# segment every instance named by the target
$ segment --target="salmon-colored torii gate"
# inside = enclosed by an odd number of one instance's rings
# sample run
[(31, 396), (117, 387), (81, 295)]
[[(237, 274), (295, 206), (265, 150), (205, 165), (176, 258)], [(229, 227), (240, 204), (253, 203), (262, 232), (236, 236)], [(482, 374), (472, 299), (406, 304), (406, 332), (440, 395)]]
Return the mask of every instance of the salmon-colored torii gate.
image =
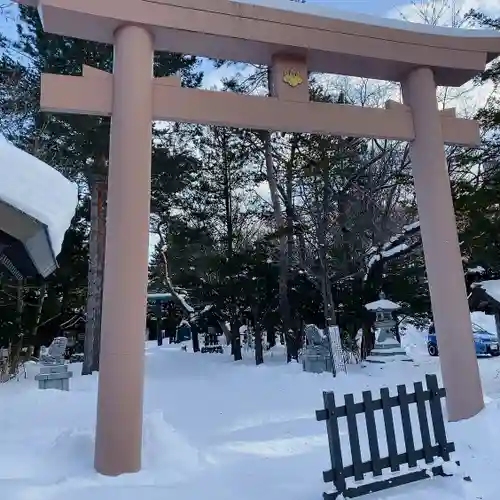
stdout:
[[(500, 37), (490, 32), (445, 29), (347, 14), (283, 0), (266, 6), (263, 0), (17, 0), (38, 7), (46, 32), (115, 45), (113, 75), (84, 66), (82, 77), (43, 74), (41, 104), (45, 111), (79, 113), (111, 116), (111, 134), (106, 251), (95, 461), (96, 470), (109, 476), (140, 470), (141, 462), (145, 311), (148, 273), (148, 227), (150, 200), (151, 120), (165, 120), (273, 130), (393, 139), (411, 142), (411, 158), (434, 318), (439, 337), (440, 358), (450, 421), (471, 417), (483, 409), (483, 397), (473, 342), (444, 144), (478, 145), (480, 141), (477, 123), (457, 118), (453, 109), (438, 111), (436, 85), (460, 86), (477, 74), (500, 53)], [(272, 66), (272, 97), (249, 96), (182, 88), (178, 77), (153, 78), (153, 50), (183, 53)], [(384, 110), (352, 106), (309, 102), (307, 79), (308, 71), (366, 77), (402, 83), (404, 104), (389, 101)]]

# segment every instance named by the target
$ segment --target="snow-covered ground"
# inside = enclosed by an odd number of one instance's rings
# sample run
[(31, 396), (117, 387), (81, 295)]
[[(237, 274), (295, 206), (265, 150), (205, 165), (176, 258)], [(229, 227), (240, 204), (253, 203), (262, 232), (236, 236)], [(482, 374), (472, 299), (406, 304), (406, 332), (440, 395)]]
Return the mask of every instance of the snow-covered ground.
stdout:
[[(181, 350), (179, 346), (158, 347), (153, 343), (147, 344), (146, 387), (144, 421), (143, 469), (139, 474), (110, 478), (99, 476), (93, 469), (93, 433), (95, 422), (97, 376), (79, 377), (80, 365), (70, 365), (75, 373), (69, 394), (51, 390), (39, 391), (33, 378), (37, 366), (29, 366), (28, 378), (0, 386), (0, 498), (7, 500), (200, 500), (320, 500), (327, 486), (322, 481), (322, 471), (330, 467), (324, 422), (316, 422), (314, 410), (322, 408), (322, 390), (334, 390), (339, 394), (352, 392), (359, 397), (360, 391), (422, 380), (425, 374), (438, 372), (438, 360), (425, 354), (425, 337), (410, 329), (404, 340), (414, 358), (414, 363), (394, 362), (386, 365), (350, 366), (348, 375), (334, 379), (328, 374), (304, 374), (298, 364), (286, 365), (279, 349), (261, 367), (255, 367), (250, 357), (239, 363), (232, 362), (228, 354), (195, 354)], [(457, 457), (462, 463), (459, 475), (451, 478), (437, 478), (371, 495), (367, 499), (444, 500), (495, 500), (499, 497), (496, 481), (500, 476), (500, 358), (479, 359), (487, 406), (480, 415), (469, 421), (449, 425), (449, 437), (457, 443)], [(471, 475), (472, 482), (465, 482), (460, 476)]]

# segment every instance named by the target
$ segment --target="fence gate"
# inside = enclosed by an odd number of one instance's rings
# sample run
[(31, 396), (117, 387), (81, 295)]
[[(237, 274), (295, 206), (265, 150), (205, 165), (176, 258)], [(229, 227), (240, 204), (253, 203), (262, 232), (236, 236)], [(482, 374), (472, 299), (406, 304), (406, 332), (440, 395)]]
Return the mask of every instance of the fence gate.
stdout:
[[(445, 462), (449, 462), (451, 453), (455, 451), (455, 444), (447, 441), (441, 401), (446, 395), (444, 388), (439, 388), (436, 375), (426, 375), (427, 390), (424, 390), (422, 382), (414, 382), (414, 393), (408, 394), (405, 385), (398, 385), (397, 396), (391, 396), (388, 388), (381, 388), (380, 399), (373, 399), (371, 391), (362, 392), (362, 402), (355, 402), (352, 394), (344, 395), (344, 405), (337, 406), (333, 392), (323, 392), (324, 409), (316, 411), (317, 420), (326, 422), (332, 468), (322, 473), (325, 483), (333, 482), (336, 492), (323, 494), (324, 500), (334, 500), (342, 494), (347, 498), (352, 498), (421, 480), (436, 475), (446, 476), (441, 465), (435, 463), (436, 458), (441, 458)], [(352, 465), (344, 465), (339, 421), (346, 419)], [(404, 451), (399, 452), (393, 410), (397, 406), (400, 412)], [(368, 440), (369, 458), (364, 460), (360, 443), (360, 431), (366, 431)], [(381, 455), (379, 437), (386, 443), (387, 455)], [(358, 415), (364, 415), (365, 425), (361, 430), (358, 425)], [(349, 478), (364, 482), (351, 486), (346, 483)], [(401, 473), (382, 476), (384, 469)], [(416, 449), (415, 437), (420, 436), (421, 448)], [(411, 415), (412, 410), (417, 412), (412, 422)], [(429, 414), (432, 425), (432, 438), (429, 423)], [(381, 429), (381, 419), (385, 430)], [(401, 465), (405, 465), (405, 470), (401, 470)], [(419, 425), (412, 425), (416, 420)], [(377, 430), (377, 419), (380, 425)]]

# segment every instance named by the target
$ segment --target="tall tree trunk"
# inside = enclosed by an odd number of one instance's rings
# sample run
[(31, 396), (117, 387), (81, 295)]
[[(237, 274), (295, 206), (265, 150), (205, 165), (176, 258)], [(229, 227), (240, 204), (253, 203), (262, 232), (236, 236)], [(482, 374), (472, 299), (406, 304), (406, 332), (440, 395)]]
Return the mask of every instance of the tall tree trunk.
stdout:
[(263, 142), (267, 177), (269, 186), (275, 222), (279, 239), (279, 263), (280, 267), (279, 284), (279, 303), (283, 332), (285, 339), (287, 350), (287, 361), (289, 362), (293, 359), (298, 359), (298, 355), (295, 351), (293, 339), (293, 333), (291, 321), (291, 312), (288, 294), (288, 276), (289, 272), (288, 247), (288, 243), (286, 231), (286, 221), (283, 216), (273, 157), (272, 155), (271, 134), (269, 131), (262, 131), (261, 136)]
[(270, 324), (268, 324), (266, 328), (267, 336), (267, 342), (270, 349), (276, 345), (276, 334), (275, 330), (274, 325)]
[(36, 336), (40, 323), (42, 315), (43, 307), (45, 300), (48, 286), (45, 281), (40, 288), (39, 295), (36, 307), (35, 314), (35, 320), (32, 327), (31, 332), (31, 337), (33, 340)]
[(158, 301), (155, 305), (154, 309), (154, 313), (156, 318), (155, 327), (155, 331), (157, 343), (158, 347), (163, 345), (162, 322), (162, 305), (160, 301)]
[(331, 283), (329, 278), (328, 253), (328, 242), (327, 238), (328, 232), (328, 223), (331, 207), (331, 194), (329, 170), (329, 163), (327, 158), (322, 165), (323, 189), (322, 212), (320, 216), (319, 229), (319, 257), (322, 276), (322, 292), (324, 307), (325, 325), (327, 327), (336, 325), (336, 318), (331, 287)]
[(223, 130), (222, 144), (223, 150), (223, 193), (225, 209), (226, 230), (227, 244), (227, 257), (229, 261), (233, 255), (234, 231), (232, 214), (232, 194), (231, 189), (230, 166), (227, 157), (227, 140), (226, 131)]
[(323, 310), (325, 325), (327, 328), (336, 325), (336, 317), (331, 290), (331, 284), (327, 274), (327, 270), (322, 266), (321, 272), (322, 274), (321, 278), (322, 288)]
[(200, 351), (199, 340), (198, 331), (196, 327), (196, 326), (191, 325), (191, 330), (192, 344), (193, 352), (198, 352)]
[(90, 223), (88, 269), (87, 301), (86, 310), (86, 319), (84, 343), (84, 355), (82, 367), (82, 375), (88, 375), (92, 374), (94, 362), (94, 358), (93, 354), (94, 348), (95, 324), (96, 320), (97, 292), (98, 244), (98, 226), (99, 222), (98, 209), (98, 183), (92, 178), (91, 188), (90, 207)]
[(17, 331), (17, 338), (15, 344), (11, 347), (10, 352), (9, 375), (11, 378), (17, 376), (20, 362), (21, 351), (22, 349), (24, 337), (23, 319), (24, 303), (24, 280), (18, 280), (16, 291), (16, 319), (15, 323)]
[[(287, 224), (282, 212), (281, 204), (272, 151), (272, 139), (270, 131), (262, 131), (261, 136), (263, 142), (267, 177), (268, 181), (276, 226), (279, 237), (280, 266), (279, 287), (279, 302), (283, 328), (283, 332), (287, 349), (287, 363), (294, 359), (298, 360), (298, 352), (292, 326), (291, 310), (289, 298), (289, 272), (290, 264), (288, 250)], [(272, 80), (272, 69), (268, 66), (267, 71), (268, 92), (271, 97), (273, 95)]]
[(91, 194), (90, 203), (89, 263), (85, 333), (84, 342), (84, 358), (82, 366), (82, 375), (87, 375), (99, 369), (101, 315), (102, 309), (102, 294), (104, 267), (106, 224), (106, 217), (107, 179), (105, 174), (106, 164), (106, 157), (102, 156), (95, 164), (90, 179)]
[(231, 342), (232, 352), (235, 361), (242, 360), (241, 341), (240, 330), (241, 323), (233, 316), (231, 323)]
[(96, 183), (97, 187), (97, 262), (95, 281), (95, 305), (94, 328), (92, 358), (92, 370), (98, 371), (99, 369), (101, 330), (102, 306), (103, 294), (104, 266), (105, 258), (106, 230), (106, 213), (107, 191), (107, 176), (101, 175)]
[[(323, 305), (323, 311), (325, 326), (325, 333), (328, 340), (332, 362), (332, 372), (335, 377), (339, 368), (344, 371), (343, 364), (343, 360), (339, 359), (340, 353), (334, 351), (334, 347), (337, 343), (336, 331), (332, 332), (331, 327), (336, 325), (337, 321), (333, 299), (332, 286), (329, 275), (328, 254), (328, 242), (329, 220), (331, 208), (331, 188), (330, 183), (329, 160), (325, 157), (322, 163), (322, 207), (318, 223), (318, 253), (320, 264), (321, 282)], [(331, 337), (335, 334), (335, 338)]]
[[(161, 253), (164, 266), (164, 277), (163, 282), (167, 287), (169, 291), (178, 301), (181, 305), (189, 319), (191, 321), (195, 311), (174, 288), (169, 272), (167, 251), (166, 236), (159, 224), (156, 231), (159, 237), (161, 248)], [(193, 327), (191, 327), (192, 343), (194, 353), (200, 351), (199, 344), (198, 334), (194, 332)]]
[[(226, 253), (227, 261), (232, 264), (234, 253), (234, 233), (232, 205), (232, 191), (230, 166), (227, 155), (227, 147), (228, 149), (226, 130), (222, 129), (223, 167), (223, 192), (225, 208), (225, 218), (226, 228), (227, 246)], [(232, 305), (231, 308), (233, 317), (231, 323), (231, 352), (235, 361), (242, 360), (241, 347), (241, 340), (239, 328), (234, 329), (232, 325), (240, 325), (236, 319), (237, 315), (237, 310), (234, 294), (231, 298)], [(231, 282), (230, 288), (234, 291), (234, 279), (232, 274), (230, 278)]]
[(361, 358), (366, 359), (369, 355), (374, 347), (375, 341), (375, 337), (372, 326), (373, 326), (371, 321), (365, 320), (363, 323), (363, 332), (361, 350)]
[(264, 364), (263, 347), (263, 343), (261, 327), (258, 318), (258, 312), (255, 308), (253, 311), (253, 316), (255, 344), (255, 359), (256, 365)]
[(289, 340), (290, 348), (287, 347), (288, 355), (289, 360), (293, 359), (298, 360), (299, 352), (302, 346), (302, 339), (301, 330), (298, 325), (296, 315), (290, 305), (290, 294), (291, 270), (294, 245), (294, 224), (295, 216), (294, 212), (293, 185), (295, 158), (297, 150), (297, 136), (293, 135), (289, 160), (286, 165), (286, 191), (285, 195), (286, 215), (286, 236), (287, 240), (286, 271), (287, 300), (289, 304), (288, 308), (290, 316), (290, 336)]

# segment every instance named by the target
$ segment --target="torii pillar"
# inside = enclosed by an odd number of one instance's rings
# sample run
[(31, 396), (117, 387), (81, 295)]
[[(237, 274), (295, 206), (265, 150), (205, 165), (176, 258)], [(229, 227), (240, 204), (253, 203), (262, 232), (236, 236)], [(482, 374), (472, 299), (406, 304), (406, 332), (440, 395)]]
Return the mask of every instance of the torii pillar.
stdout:
[(115, 31), (110, 156), (108, 182), (106, 251), (103, 294), (101, 348), (95, 447), (95, 469), (101, 473), (109, 476), (139, 471), (141, 467), (144, 363), (144, 333), (146, 324), (149, 236), (153, 88), (153, 38), (146, 28), (125, 24)]
[(436, 86), (433, 71), (428, 68), (420, 68), (413, 71), (402, 84), (403, 98), (412, 111), (415, 134), (410, 153), (420, 222), (420, 227), (433, 313), (440, 352), (440, 360), (443, 382), (448, 392), (462, 397), (446, 398), (449, 421), (460, 420), (474, 416), (484, 405), (479, 371), (471, 329), (471, 324), (451, 190), (436, 92)]

